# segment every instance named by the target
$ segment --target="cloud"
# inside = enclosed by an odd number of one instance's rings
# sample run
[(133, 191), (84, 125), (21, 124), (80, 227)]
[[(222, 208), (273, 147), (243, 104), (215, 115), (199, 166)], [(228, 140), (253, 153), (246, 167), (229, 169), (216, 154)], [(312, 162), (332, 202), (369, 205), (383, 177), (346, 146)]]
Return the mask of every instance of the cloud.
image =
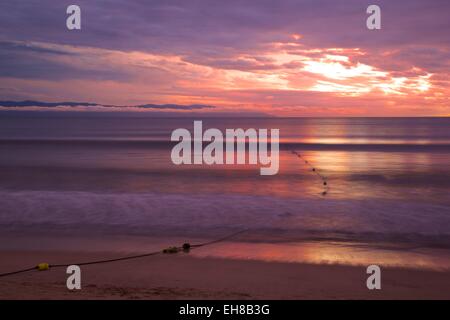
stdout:
[(450, 5), (447, 0), (410, 0), (398, 1), (380, 0), (376, 2), (382, 9), (382, 30), (378, 32), (368, 32), (365, 25), (367, 3), (359, 0), (348, 0), (339, 4), (332, 0), (284, 0), (275, 2), (271, 0), (249, 1), (233, 0), (216, 2), (212, 6), (209, 0), (190, 1), (178, 0), (168, 2), (164, 0), (141, 1), (137, 0), (100, 0), (96, 1), (80, 0), (76, 3), (82, 8), (82, 32), (69, 32), (65, 27), (65, 11), (67, 3), (48, 0), (18, 2), (12, 1), (3, 1), (0, 5), (0, 28), (4, 37), (13, 36), (15, 40), (50, 42), (73, 45), (97, 47), (108, 49), (160, 52), (170, 51), (176, 54), (189, 54), (206, 56), (245, 51), (250, 48), (254, 50), (270, 42), (285, 42), (295, 34), (303, 35), (300, 40), (307, 46), (324, 48), (329, 47), (343, 47), (376, 48), (380, 46), (398, 47), (407, 44), (430, 46), (449, 42), (450, 36), (447, 31), (450, 25), (447, 15)]
[(153, 109), (161, 109), (182, 110), (192, 110), (209, 109), (213, 109), (217, 108), (215, 106), (203, 105), (187, 105), (187, 106), (172, 104), (157, 105), (153, 104), (144, 104), (146, 105), (128, 106), (132, 108)]
[(96, 57), (95, 49), (82, 49), (74, 47), (50, 43), (41, 43), (25, 41), (0, 41), (0, 73), (2, 77), (9, 77), (35, 79), (46, 79), (53, 80), (76, 79), (117, 80), (126, 81), (130, 79), (130, 73), (125, 70), (116, 69), (112, 64), (109, 69), (105, 64), (98, 64), (102, 61)]
[[(65, 28), (66, 2), (43, 1), (4, 1), (0, 2), (0, 80), (3, 87), (15, 90), (0, 89), (0, 98), (4, 100), (28, 99), (50, 101), (99, 101), (108, 105), (157, 106), (170, 105), (214, 105), (218, 109), (229, 111), (260, 110), (277, 114), (282, 110), (288, 114), (320, 113), (324, 110), (340, 110), (350, 115), (363, 112), (370, 114), (383, 110), (387, 114), (420, 114), (434, 115), (450, 114), (449, 94), (450, 62), (450, 21), (446, 15), (450, 8), (450, 2), (443, 0), (377, 1), (382, 10), (382, 30), (370, 32), (365, 26), (367, 3), (356, 0), (337, 2), (333, 0), (273, 0), (247, 1), (233, 0), (211, 3), (207, 0), (189, 1), (141, 0), (77, 1), (82, 10), (82, 31), (71, 32)], [(379, 102), (377, 111), (367, 108)]]

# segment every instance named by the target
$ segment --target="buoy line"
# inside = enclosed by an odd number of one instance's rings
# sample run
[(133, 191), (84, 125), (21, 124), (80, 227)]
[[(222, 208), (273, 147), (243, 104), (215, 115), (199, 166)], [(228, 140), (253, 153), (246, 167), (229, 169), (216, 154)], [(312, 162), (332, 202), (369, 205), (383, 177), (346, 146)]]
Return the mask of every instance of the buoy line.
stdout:
[(4, 277), (34, 271), (43, 271), (48, 270), (52, 268), (58, 268), (67, 267), (71, 265), (84, 266), (89, 265), (109, 263), (120, 261), (135, 259), (146, 257), (153, 256), (160, 254), (168, 254), (177, 253), (181, 251), (188, 252), (193, 249), (202, 247), (210, 245), (224, 241), (234, 237), (240, 234), (248, 231), (248, 228), (243, 230), (239, 231), (218, 239), (202, 243), (196, 244), (185, 243), (179, 247), (169, 247), (162, 250), (137, 255), (120, 257), (116, 258), (98, 260), (81, 262), (77, 262), (65, 264), (56, 264), (40, 263), (35, 266), (30, 268), (22, 269), (17, 270), (0, 274), (0, 277)]
[(298, 152), (294, 150), (292, 150), (292, 154), (296, 155), (296, 156), (304, 162), (304, 164), (310, 167), (312, 172), (316, 174), (321, 180), (322, 182), (323, 190), (321, 194), (324, 196), (326, 196), (329, 190), (329, 185), (326, 177), (319, 172), (316, 167), (315, 167), (306, 159)]

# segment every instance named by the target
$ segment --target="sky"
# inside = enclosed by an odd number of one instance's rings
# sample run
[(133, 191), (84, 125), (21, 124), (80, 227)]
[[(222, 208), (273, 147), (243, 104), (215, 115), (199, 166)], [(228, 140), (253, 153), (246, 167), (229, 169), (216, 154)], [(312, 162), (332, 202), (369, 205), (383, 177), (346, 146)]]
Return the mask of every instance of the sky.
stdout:
[[(37, 109), (99, 111), (103, 110), (149, 112), (162, 109), (177, 112), (225, 112), (239, 115), (248, 113), (278, 116), (450, 116), (450, 111), (450, 0), (346, 1), (299, 0), (217, 1), (209, 0), (155, 1), (151, 0), (69, 1), (30, 0), (22, 1), (2, 0), (0, 4), (0, 109)], [(66, 7), (75, 3), (81, 7), (81, 30), (69, 31), (66, 27)], [(368, 30), (366, 26), (366, 9), (372, 3), (381, 7), (381, 30)], [(45, 102), (38, 105), (16, 106), (3, 102), (25, 100)], [(54, 102), (81, 102), (73, 106), (69, 103), (55, 106)]]

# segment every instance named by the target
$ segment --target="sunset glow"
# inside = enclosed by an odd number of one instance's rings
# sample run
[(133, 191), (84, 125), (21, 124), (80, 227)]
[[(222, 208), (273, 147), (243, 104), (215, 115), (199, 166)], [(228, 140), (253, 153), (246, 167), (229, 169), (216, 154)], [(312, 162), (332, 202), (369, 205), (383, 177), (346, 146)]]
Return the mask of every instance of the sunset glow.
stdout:
[[(351, 27), (358, 18), (350, 12), (339, 20), (321, 11), (316, 18), (331, 19), (330, 24), (335, 23), (336, 27), (325, 32), (309, 27), (315, 20), (308, 16), (303, 17), (302, 23), (286, 23), (280, 30), (275, 21), (252, 25), (248, 28), (225, 21), (215, 21), (207, 35), (195, 37), (195, 23), (185, 30), (166, 25), (164, 20), (142, 21), (138, 32), (132, 33), (134, 27), (127, 27), (130, 40), (104, 38), (98, 33), (93, 34), (88, 28), (72, 38), (60, 37), (58, 33), (52, 37), (34, 36), (31, 24), (24, 27), (30, 33), (26, 38), (13, 36), (7, 29), (16, 28), (16, 24), (2, 26), (0, 48), (4, 55), (1, 79), (4, 100), (77, 101), (95, 102), (100, 104), (125, 106), (143, 104), (203, 104), (215, 106), (210, 112), (247, 112), (277, 116), (444, 116), (449, 114), (449, 45), (445, 34), (436, 29), (435, 19), (425, 22), (426, 29), (437, 33), (432, 37), (409, 34), (407, 21), (399, 20), (397, 24), (376, 32), (370, 32), (363, 27)], [(270, 10), (262, 6), (254, 7), (255, 15), (270, 15)], [(394, 45), (391, 39), (395, 30), (402, 41)], [(158, 10), (170, 12), (173, 8), (158, 5)], [(158, 34), (153, 31), (155, 27), (168, 29)], [(114, 30), (122, 23), (121, 16), (117, 16), (117, 25)], [(231, 19), (237, 12), (227, 12), (227, 17)], [(291, 17), (291, 12), (285, 11), (283, 17)], [(35, 63), (37, 67), (29, 68), (28, 63)], [(394, 13), (401, 8), (391, 8)], [(107, 28), (103, 23), (97, 28)], [(193, 16), (189, 21), (196, 21)]]

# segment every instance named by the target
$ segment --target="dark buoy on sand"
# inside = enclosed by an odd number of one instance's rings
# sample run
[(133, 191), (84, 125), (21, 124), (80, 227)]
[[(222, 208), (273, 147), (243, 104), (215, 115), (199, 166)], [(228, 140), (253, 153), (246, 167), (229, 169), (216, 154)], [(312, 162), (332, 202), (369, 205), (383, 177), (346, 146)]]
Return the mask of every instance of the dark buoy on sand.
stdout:
[(188, 252), (190, 250), (191, 246), (189, 243), (184, 243), (182, 247), (183, 249), (183, 251)]

